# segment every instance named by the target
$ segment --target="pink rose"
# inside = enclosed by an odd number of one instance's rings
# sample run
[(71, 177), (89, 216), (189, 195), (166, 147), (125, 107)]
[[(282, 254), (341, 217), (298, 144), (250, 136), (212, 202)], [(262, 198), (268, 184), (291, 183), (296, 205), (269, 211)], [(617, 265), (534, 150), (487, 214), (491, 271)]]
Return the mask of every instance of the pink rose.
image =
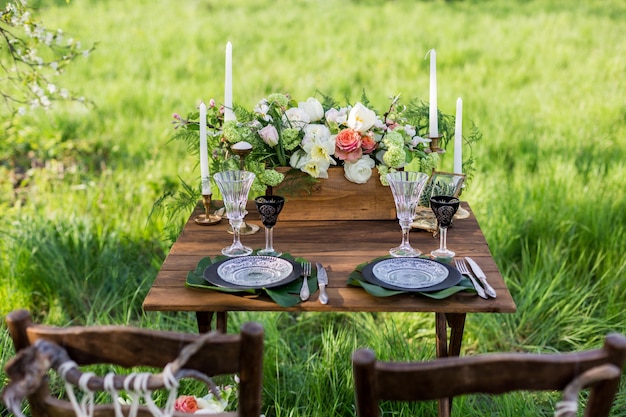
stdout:
[(362, 155), (363, 151), (361, 147), (362, 141), (362, 136), (358, 131), (351, 129), (344, 129), (336, 136), (335, 155), (338, 159), (349, 161), (357, 161)]
[(195, 413), (199, 408), (195, 396), (181, 396), (176, 399), (175, 405), (175, 410), (180, 411), (186, 413)]
[(368, 154), (372, 153), (375, 149), (376, 147), (376, 143), (370, 131), (370, 134), (368, 134), (362, 137), (362, 145), (363, 153)]

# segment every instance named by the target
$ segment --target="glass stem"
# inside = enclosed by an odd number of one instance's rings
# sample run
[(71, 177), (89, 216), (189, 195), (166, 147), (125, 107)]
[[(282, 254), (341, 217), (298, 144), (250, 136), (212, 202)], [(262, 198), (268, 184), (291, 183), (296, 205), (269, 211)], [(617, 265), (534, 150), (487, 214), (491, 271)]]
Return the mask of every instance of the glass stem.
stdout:
[(241, 222), (240, 222), (236, 225), (231, 222), (231, 224), (233, 232), (233, 246), (239, 246), (241, 245), (240, 240), (240, 232)]
[(440, 250), (447, 250), (447, 227), (441, 227), (440, 225), (439, 229), (440, 237)]
[(273, 228), (269, 227), (265, 227), (265, 247), (266, 251), (273, 251)]
[(410, 226), (407, 226), (401, 225), (402, 229), (402, 241), (401, 246), (404, 247), (408, 247), (410, 246), (409, 239), (410, 230)]

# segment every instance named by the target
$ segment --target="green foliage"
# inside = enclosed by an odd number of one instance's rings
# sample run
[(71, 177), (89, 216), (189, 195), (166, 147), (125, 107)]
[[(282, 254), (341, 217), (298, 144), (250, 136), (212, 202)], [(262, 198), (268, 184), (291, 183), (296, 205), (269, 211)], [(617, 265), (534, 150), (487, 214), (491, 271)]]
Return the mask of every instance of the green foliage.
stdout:
[[(358, 97), (364, 89), (374, 107), (384, 108), (389, 92), (402, 92), (403, 97), (425, 97), (428, 93), (428, 63), (423, 54), (434, 46), (438, 53), (439, 107), (450, 114), (458, 95), (464, 100), (465, 152), (475, 160), (472, 182), (461, 197), (470, 202), (519, 309), (515, 314), (468, 315), (462, 353), (467, 355), (495, 351), (554, 352), (596, 348), (608, 331), (626, 332), (626, 225), (625, 210), (626, 110), (623, 99), (626, 47), (623, 28), (626, 6), (621, 0), (569, 3), (554, 0), (512, 1), (415, 2), (410, 0), (335, 2), (279, 1), (179, 2), (139, 0), (127, 5), (102, 1), (42, 2), (40, 11), (46, 22), (99, 47), (87, 60), (77, 60), (58, 81), (95, 100), (96, 108), (58, 108), (13, 122), (22, 139), (9, 145), (0, 135), (1, 154), (37, 152), (34, 166), (25, 158), (27, 176), (16, 188), (10, 163), (0, 164), (0, 292), (2, 313), (25, 306), (41, 321), (63, 325), (123, 323), (181, 331), (196, 332), (193, 313), (142, 313), (140, 304), (168, 249), (168, 239), (176, 236), (194, 201), (181, 211), (179, 223), (164, 235), (165, 221), (158, 212), (149, 217), (155, 200), (164, 193), (190, 193), (199, 178), (197, 157), (187, 150), (197, 148), (194, 134), (185, 141), (169, 142), (171, 114), (212, 98), (222, 101), (224, 44), (233, 41), (234, 102), (251, 103), (277, 90), (298, 98), (319, 90), (334, 98)], [(424, 360), (434, 356), (434, 328), (431, 314), (352, 314), (232, 313), (228, 329), (234, 332), (243, 321), (258, 320), (266, 327), (264, 405), (266, 416), (354, 415), (349, 356), (356, 347), (369, 346), (385, 359)], [(458, 415), (550, 415), (559, 395), (525, 393), (497, 397), (473, 396), (454, 399)], [(384, 404), (385, 412), (400, 415), (434, 415), (435, 405)], [(624, 378), (611, 417), (624, 416), (626, 385)], [(14, 354), (3, 326), (0, 364)], [(443, 171), (452, 167), (451, 148), (439, 161)], [(484, 139), (469, 145), (474, 121)], [(63, 161), (63, 170), (51, 161)]]

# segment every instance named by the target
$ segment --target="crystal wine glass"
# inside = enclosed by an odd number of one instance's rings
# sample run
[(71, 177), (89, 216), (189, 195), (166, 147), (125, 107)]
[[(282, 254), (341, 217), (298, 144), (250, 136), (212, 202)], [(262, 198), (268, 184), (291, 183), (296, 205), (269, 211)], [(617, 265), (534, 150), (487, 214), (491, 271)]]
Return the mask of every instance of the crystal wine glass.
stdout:
[(447, 228), (452, 224), (453, 218), (459, 207), (460, 202), (458, 198), (451, 196), (444, 196), (433, 196), (430, 200), (430, 206), (436, 217), (439, 225), (440, 245), (439, 249), (431, 251), (431, 255), (440, 258), (451, 258), (455, 256), (455, 252), (447, 249)]
[(265, 196), (260, 196), (255, 199), (256, 206), (261, 218), (262, 222), (265, 227), (265, 248), (258, 251), (258, 255), (273, 256), (279, 257), (283, 252), (277, 252), (273, 247), (273, 228), (277, 221), (278, 216), (283, 208), (285, 199), (281, 196), (271, 195), (263, 195)]
[(255, 178), (255, 174), (251, 172), (239, 170), (219, 172), (215, 174), (214, 179), (218, 186), (222, 195), (230, 224), (233, 230), (233, 244), (222, 249), (222, 254), (232, 257), (245, 256), (252, 253), (252, 248), (243, 245), (240, 240), (240, 231), (246, 212), (246, 205), (250, 188)]
[(420, 172), (398, 171), (397, 172), (389, 173), (386, 177), (392, 191), (396, 208), (397, 217), (402, 230), (402, 241), (400, 246), (390, 249), (389, 252), (393, 257), (416, 257), (420, 255), (422, 251), (412, 248), (409, 242), (409, 235), (411, 224), (416, 214), (416, 208), (418, 204), (421, 192), (425, 183), (429, 175)]

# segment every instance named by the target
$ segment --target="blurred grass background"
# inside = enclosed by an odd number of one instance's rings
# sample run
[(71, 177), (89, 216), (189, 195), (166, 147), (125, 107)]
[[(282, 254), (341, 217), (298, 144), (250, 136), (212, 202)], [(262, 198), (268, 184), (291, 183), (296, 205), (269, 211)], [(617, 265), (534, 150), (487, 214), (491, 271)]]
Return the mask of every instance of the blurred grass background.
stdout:
[[(197, 160), (178, 143), (170, 143), (172, 113), (191, 112), (200, 101), (223, 98), (225, 42), (233, 42), (234, 102), (249, 107), (271, 92), (287, 92), (301, 100), (318, 92), (355, 101), (364, 89), (375, 107), (383, 109), (392, 95), (428, 100), (428, 61), (423, 58), (431, 47), (438, 51), (438, 103), (442, 112), (454, 114), (456, 97), (463, 97), (465, 130), (474, 121), (484, 137), (472, 150), (478, 168), (462, 197), (470, 203), (519, 309), (515, 314), (469, 315), (462, 354), (498, 351), (556, 352), (597, 348), (610, 330), (626, 333), (626, 194), (624, 190), (626, 146), (626, 3), (617, 0), (578, 2), (556, 0), (480, 1), (283, 0), (185, 1), (41, 1), (33, 3), (48, 28), (60, 27), (86, 44), (97, 42), (97, 51), (74, 65), (62, 76), (63, 83), (96, 102), (94, 109), (71, 104), (18, 119), (10, 134), (22, 141), (10, 154), (25, 178), (17, 188), (12, 179), (14, 167), (4, 159), (0, 165), (0, 315), (20, 307), (30, 308), (38, 321), (62, 325), (123, 323), (195, 332), (194, 315), (143, 313), (140, 305), (169, 248), (164, 218), (149, 217), (153, 202), (165, 191), (177, 189), (179, 178), (191, 183), (198, 177)], [(425, 359), (434, 357), (433, 315), (239, 313), (230, 321), (233, 331), (245, 320), (259, 320), (266, 328), (265, 411), (268, 416), (354, 415), (349, 354), (365, 344), (389, 360)], [(557, 395), (525, 393), (493, 398), (474, 396), (455, 400), (456, 415), (551, 415)], [(435, 415), (435, 405), (384, 405), (396, 415)], [(624, 379), (612, 416), (626, 416), (626, 385)], [(3, 323), (1, 364), (13, 355), (12, 346)], [(452, 165), (451, 155), (442, 160), (443, 167)]]

